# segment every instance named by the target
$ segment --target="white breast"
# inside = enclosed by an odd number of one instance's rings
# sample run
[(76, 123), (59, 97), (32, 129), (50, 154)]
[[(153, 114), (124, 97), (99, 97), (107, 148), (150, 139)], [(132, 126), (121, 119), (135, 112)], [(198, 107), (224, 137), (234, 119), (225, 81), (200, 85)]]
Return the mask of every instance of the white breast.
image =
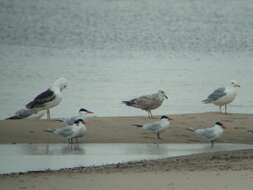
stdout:
[(237, 94), (237, 92), (235, 88), (226, 88), (225, 92), (226, 94), (226, 95), (213, 102), (215, 105), (222, 105), (231, 103), (235, 98)]

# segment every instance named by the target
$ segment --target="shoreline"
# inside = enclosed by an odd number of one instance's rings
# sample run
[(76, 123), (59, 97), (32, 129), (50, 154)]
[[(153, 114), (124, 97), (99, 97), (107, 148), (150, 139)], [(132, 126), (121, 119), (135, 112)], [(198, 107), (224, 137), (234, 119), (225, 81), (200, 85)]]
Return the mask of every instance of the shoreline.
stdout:
[(96, 166), (65, 168), (60, 169), (56, 170), (44, 170), (21, 172), (4, 174), (0, 174), (0, 178), (9, 176), (10, 177), (20, 176), (24, 175), (43, 174), (61, 174), (72, 173), (93, 174), (125, 172), (140, 172), (157, 171), (161, 172), (176, 171), (202, 171), (231, 170), (235, 171), (248, 170), (253, 172), (253, 149), (247, 149), (243, 150), (225, 151), (203, 153), (199, 153), (191, 155), (182, 156), (178, 156), (167, 158), (146, 160), (134, 161)]
[(102, 189), (108, 190), (112, 189), (125, 190), (129, 189), (129, 187), (134, 188), (149, 190), (156, 188), (161, 189), (170, 189), (181, 190), (185, 189), (190, 190), (194, 190), (198, 188), (209, 190), (215, 189), (226, 190), (226, 189), (235, 190), (242, 186), (244, 190), (251, 190), (253, 185), (252, 181), (253, 175), (253, 150), (240, 150), (240, 151), (205, 153), (188, 156), (177, 157), (165, 159), (145, 161), (133, 162), (95, 167), (64, 169), (56, 171), (46, 171), (11, 174), (0, 175), (0, 181), (2, 189), (34, 189), (38, 190), (49, 189), (56, 189), (67, 190), (74, 186), (76, 190), (86, 188), (91, 190)]

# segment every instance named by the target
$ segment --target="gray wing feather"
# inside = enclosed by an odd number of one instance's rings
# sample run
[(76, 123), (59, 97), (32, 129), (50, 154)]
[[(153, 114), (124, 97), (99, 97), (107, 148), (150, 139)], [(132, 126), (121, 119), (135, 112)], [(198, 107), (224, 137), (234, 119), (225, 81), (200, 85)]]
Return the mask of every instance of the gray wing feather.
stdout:
[(208, 96), (209, 99), (216, 100), (226, 95), (225, 90), (225, 88), (219, 88), (217, 89), (213, 92), (213, 93)]
[(71, 127), (63, 127), (65, 128), (56, 129), (55, 133), (65, 137), (67, 137), (73, 134), (73, 131)]
[(205, 129), (198, 129), (197, 128), (196, 133), (208, 139), (210, 139), (215, 138), (215, 134), (212, 128), (207, 128)]
[(33, 111), (29, 109), (21, 109), (17, 111), (14, 116), (12, 116), (6, 119), (24, 119), (32, 115), (33, 113)]
[(146, 130), (154, 132), (158, 131), (161, 127), (159, 122), (155, 123), (153, 123), (144, 125), (143, 129), (144, 128)]
[(73, 125), (75, 124), (73, 123), (79, 119), (83, 119), (79, 116), (72, 116), (74, 117), (66, 118), (56, 118), (55, 120), (64, 122), (65, 125), (70, 125), (68, 126)]
[(226, 95), (225, 88), (219, 88), (217, 89), (212, 93), (209, 95), (207, 99), (202, 102), (209, 103), (215, 101), (222, 97)]

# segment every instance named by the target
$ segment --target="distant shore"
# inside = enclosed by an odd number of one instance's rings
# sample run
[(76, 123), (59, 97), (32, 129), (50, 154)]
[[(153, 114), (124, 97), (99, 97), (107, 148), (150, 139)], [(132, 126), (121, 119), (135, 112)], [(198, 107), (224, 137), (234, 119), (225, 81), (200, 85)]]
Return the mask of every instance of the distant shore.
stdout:
[[(173, 119), (171, 127), (162, 133), (160, 143), (193, 143), (200, 142), (200, 139), (185, 128), (191, 127), (193, 128), (210, 127), (215, 121), (221, 121), (225, 124), (227, 128), (222, 138), (218, 140), (218, 142), (233, 143), (240, 143), (253, 144), (253, 135), (247, 132), (249, 129), (253, 129), (253, 114), (243, 114), (235, 113), (227, 115), (213, 112), (206, 113), (196, 113), (190, 114), (170, 115)], [(80, 139), (81, 143), (154, 143), (155, 135), (144, 131), (140, 128), (136, 128), (131, 124), (141, 124), (158, 120), (160, 116), (155, 116), (155, 119), (150, 120), (145, 117), (138, 116), (134, 117), (95, 117), (88, 120), (87, 128), (88, 130), (87, 134), (84, 138)], [(38, 120), (0, 120), (0, 144), (19, 143), (63, 143), (68, 142), (64, 138), (44, 132), (45, 129), (50, 128), (62, 127), (62, 123), (56, 121)]]

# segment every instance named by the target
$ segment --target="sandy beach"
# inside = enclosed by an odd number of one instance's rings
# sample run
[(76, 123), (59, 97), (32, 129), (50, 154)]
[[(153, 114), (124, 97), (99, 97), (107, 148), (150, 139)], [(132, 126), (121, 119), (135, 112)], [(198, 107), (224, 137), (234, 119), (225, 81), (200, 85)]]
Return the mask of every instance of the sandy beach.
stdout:
[[(242, 143), (249, 144), (253, 143), (253, 135), (247, 132), (249, 129), (253, 129), (252, 123), (253, 123), (253, 114), (228, 114), (228, 115), (216, 113), (193, 113), (195, 114), (170, 115), (173, 119), (171, 126), (173, 126), (161, 134), (162, 139), (159, 143), (193, 143), (200, 142), (200, 139), (185, 128), (197, 128), (210, 127), (215, 121), (222, 121), (227, 128), (222, 138), (218, 140), (218, 142), (233, 143)], [(144, 131), (141, 129), (130, 125), (135, 124), (142, 124), (158, 120), (160, 116), (155, 116), (156, 118), (152, 120), (142, 117), (97, 117), (89, 119), (87, 126), (88, 131), (86, 137), (80, 139), (82, 143), (153, 143), (155, 135)], [(66, 139), (44, 132), (45, 129), (59, 127), (63, 126), (60, 122), (43, 120), (36, 121), (30, 120), (4, 120), (0, 122), (0, 143), (4, 144), (9, 143), (62, 143), (66, 142)]]
[[(153, 189), (170, 189), (181, 190), (186, 189), (190, 190), (203, 189), (236, 190), (238, 189), (251, 190), (253, 186), (253, 150), (245, 150), (243, 151), (209, 153), (150, 161), (143, 161), (105, 166), (84, 168), (67, 169), (56, 171), (36, 172), (32, 172), (24, 174), (6, 175), (0, 176), (0, 183), (2, 188), (7, 190), (24, 189), (57, 189), (66, 190), (74, 187), (74, 189), (103, 189), (107, 190), (111, 189), (124, 190), (129, 188), (146, 190)], [(223, 122), (227, 128), (223, 137), (217, 142), (253, 144), (253, 136), (246, 131), (252, 129), (253, 115), (249, 114), (228, 114), (228, 115), (216, 113), (196, 113), (194, 114), (170, 115), (173, 119), (172, 123), (172, 127), (163, 133), (161, 143), (195, 143), (201, 141), (185, 128), (190, 127), (196, 128), (203, 127), (208, 127), (218, 120)], [(130, 124), (152, 122), (144, 117), (95, 117), (88, 120), (88, 133), (86, 137), (82, 139), (82, 143), (152, 143), (154, 135), (145, 132), (138, 128), (136, 128)], [(4, 120), (0, 122), (0, 143), (4, 144), (9, 143), (62, 143), (67, 141), (66, 140), (43, 131), (48, 128), (59, 127), (63, 124), (56, 121), (49, 121), (45, 120), (35, 121), (30, 120), (8, 121)], [(159, 119), (158, 115), (153, 121)]]

